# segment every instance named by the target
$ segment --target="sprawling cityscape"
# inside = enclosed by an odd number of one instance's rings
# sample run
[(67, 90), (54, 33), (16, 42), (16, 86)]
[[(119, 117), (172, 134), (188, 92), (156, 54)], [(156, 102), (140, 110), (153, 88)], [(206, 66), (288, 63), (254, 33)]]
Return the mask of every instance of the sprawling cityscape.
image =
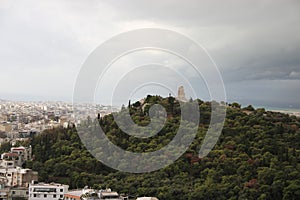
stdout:
[(83, 104), (77, 104), (76, 106), (77, 112), (75, 117), (73, 110), (73, 106), (71, 103), (59, 102), (20, 102), (14, 101), (0, 100), (0, 135), (1, 133), (0, 143), (6, 142), (10, 142), (14, 145), (18, 141), (23, 141), (27, 139), (35, 134), (41, 133), (43, 130), (50, 129), (61, 126), (65, 128), (71, 125), (77, 126), (83, 120), (87, 119), (88, 116), (92, 117), (96, 117), (98, 113), (102, 116), (118, 111), (120, 108), (116, 107), (99, 105)]

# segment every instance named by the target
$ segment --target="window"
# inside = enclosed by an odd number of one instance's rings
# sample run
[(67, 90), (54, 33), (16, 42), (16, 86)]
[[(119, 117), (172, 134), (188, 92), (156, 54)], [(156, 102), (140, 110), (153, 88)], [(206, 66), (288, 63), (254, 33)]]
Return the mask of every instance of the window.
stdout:
[(58, 196), (55, 194), (54, 193), (53, 198), (56, 198)]
[(47, 198), (47, 194), (44, 194), (44, 198)]
[(34, 194), (34, 198), (35, 197), (38, 195)]
[(30, 194), (28, 193), (30, 192), (26, 191), (26, 195)]
[(17, 192), (13, 191), (12, 190), (12, 194), (15, 194)]
[(60, 195), (60, 198), (63, 198), (63, 195)]
[(56, 189), (54, 188), (34, 188), (34, 192), (56, 192)]
[(63, 189), (60, 189), (60, 192), (63, 192)]

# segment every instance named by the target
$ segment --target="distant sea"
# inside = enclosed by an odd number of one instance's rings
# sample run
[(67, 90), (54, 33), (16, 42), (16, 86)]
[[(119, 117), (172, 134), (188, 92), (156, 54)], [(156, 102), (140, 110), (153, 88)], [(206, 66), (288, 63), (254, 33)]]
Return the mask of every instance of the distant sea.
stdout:
[(300, 117), (300, 109), (296, 108), (283, 108), (269, 107), (264, 108), (269, 111), (279, 112), (288, 114), (298, 116), (296, 117)]

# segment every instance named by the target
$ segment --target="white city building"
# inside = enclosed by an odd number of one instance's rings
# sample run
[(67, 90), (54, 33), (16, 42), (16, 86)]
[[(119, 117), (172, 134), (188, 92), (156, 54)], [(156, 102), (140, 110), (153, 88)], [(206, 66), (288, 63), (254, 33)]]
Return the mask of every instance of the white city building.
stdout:
[(12, 162), (8, 161), (1, 162), (3, 163), (7, 163), (7, 166), (9, 167), (4, 168), (0, 167), (0, 184), (1, 184), (7, 187), (28, 187), (29, 183), (33, 181), (37, 181), (38, 179), (38, 173), (29, 169), (23, 169), (19, 167), (14, 167), (12, 163), (12, 165), (8, 165)]
[(37, 184), (30, 184), (29, 187), (29, 200), (57, 200), (62, 199), (64, 198), (64, 194), (68, 192), (68, 190), (69, 186), (56, 183), (52, 183), (48, 184), (44, 183), (39, 183)]

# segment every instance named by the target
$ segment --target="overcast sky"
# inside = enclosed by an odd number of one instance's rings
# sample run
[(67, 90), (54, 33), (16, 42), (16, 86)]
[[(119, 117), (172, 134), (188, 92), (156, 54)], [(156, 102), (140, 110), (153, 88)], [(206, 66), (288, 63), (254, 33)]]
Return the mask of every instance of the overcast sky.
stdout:
[[(260, 106), (287, 107), (300, 108), (300, 1), (281, 0), (213, 1), (154, 0), (150, 1), (134, 0), (130, 1), (122, 0), (101, 1), (97, 0), (82, 1), (76, 0), (23, 1), (7, 0), (0, 0), (0, 99), (25, 100), (62, 100), (71, 101), (75, 82), (82, 65), (93, 50), (108, 39), (125, 31), (142, 28), (159, 28), (173, 30), (191, 38), (204, 47), (218, 66), (224, 81), (228, 100)], [(146, 70), (147, 74), (151, 76), (151, 71)], [(109, 91), (98, 91), (104, 94)], [(204, 96), (199, 98), (207, 98), (203, 91)], [(167, 73), (163, 70), (161, 74)]]

